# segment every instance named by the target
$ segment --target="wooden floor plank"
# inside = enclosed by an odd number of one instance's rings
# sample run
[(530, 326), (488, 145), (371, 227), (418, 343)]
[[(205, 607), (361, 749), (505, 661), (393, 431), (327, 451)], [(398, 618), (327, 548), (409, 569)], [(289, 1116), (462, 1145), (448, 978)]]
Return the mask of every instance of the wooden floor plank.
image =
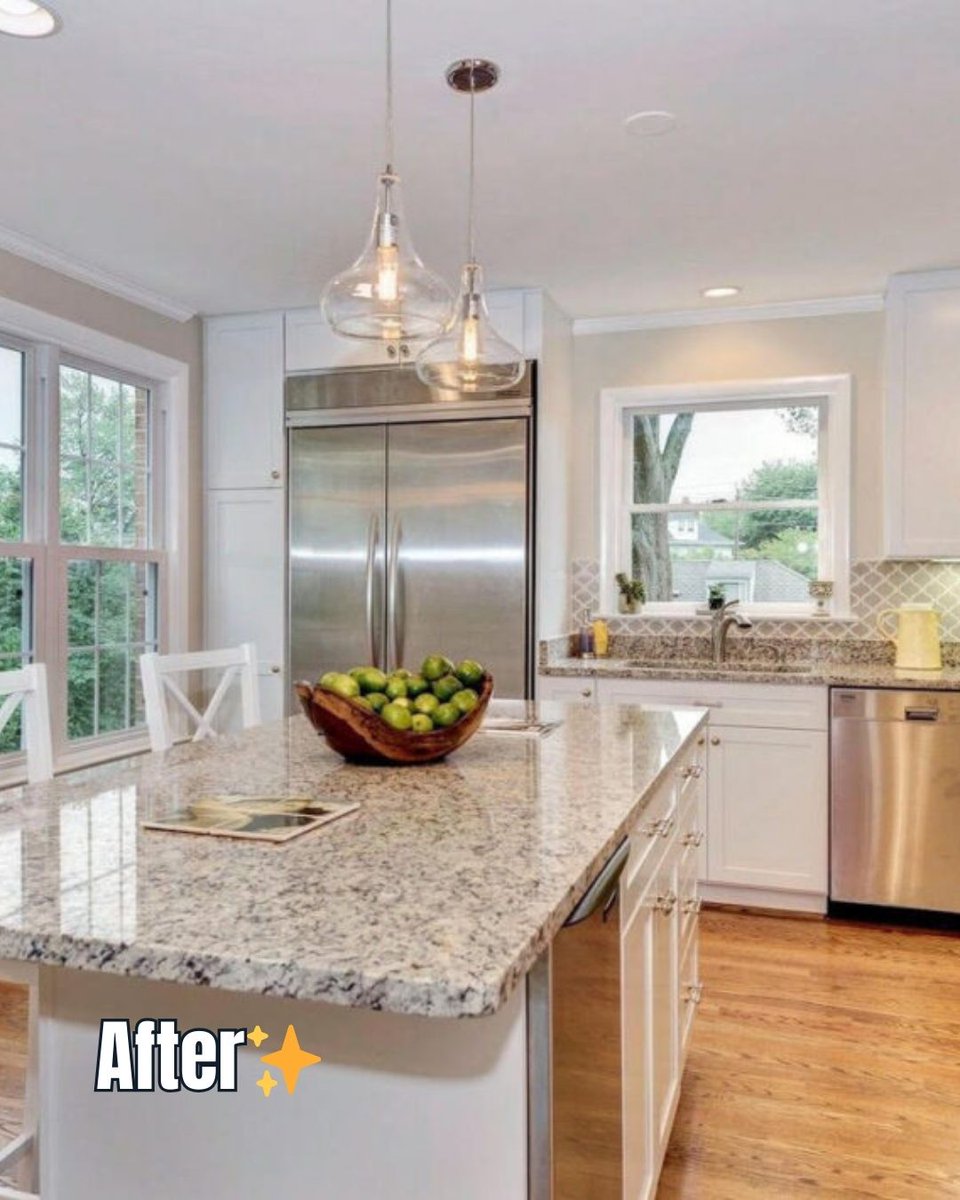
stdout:
[(709, 911), (703, 914), (701, 956), (704, 997), (695, 1029), (677, 1117), (657, 1200), (920, 1200), (960, 1197), (960, 937), (938, 933)]

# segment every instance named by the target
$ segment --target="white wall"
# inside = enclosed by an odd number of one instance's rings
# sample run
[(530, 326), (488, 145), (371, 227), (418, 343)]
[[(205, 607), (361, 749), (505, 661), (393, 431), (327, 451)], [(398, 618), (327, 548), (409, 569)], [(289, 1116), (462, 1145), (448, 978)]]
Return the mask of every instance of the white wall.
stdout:
[(576, 337), (574, 351), (574, 433), (572, 441), (572, 553), (575, 558), (598, 558), (596, 454), (596, 413), (598, 394), (603, 387), (674, 384), (807, 375), (846, 373), (853, 377), (852, 553), (855, 560), (882, 556), (882, 375), (883, 313), (860, 314), (686, 327)]

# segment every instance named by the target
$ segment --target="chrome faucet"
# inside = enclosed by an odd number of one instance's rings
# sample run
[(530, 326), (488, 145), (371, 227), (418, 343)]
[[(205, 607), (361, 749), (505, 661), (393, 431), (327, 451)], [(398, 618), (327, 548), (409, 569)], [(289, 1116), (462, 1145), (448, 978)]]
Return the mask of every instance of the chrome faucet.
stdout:
[(712, 646), (712, 656), (714, 664), (720, 666), (726, 659), (726, 647), (727, 637), (731, 626), (736, 625), (738, 629), (747, 630), (754, 628), (751, 620), (744, 615), (737, 611), (733, 611), (740, 601), (735, 599), (724, 603), (721, 608), (712, 610), (711, 642)]

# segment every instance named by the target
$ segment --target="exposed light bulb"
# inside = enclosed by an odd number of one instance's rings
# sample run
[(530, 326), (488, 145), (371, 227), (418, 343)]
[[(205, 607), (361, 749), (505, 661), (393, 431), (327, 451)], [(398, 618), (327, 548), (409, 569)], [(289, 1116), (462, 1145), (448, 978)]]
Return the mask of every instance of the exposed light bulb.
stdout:
[(377, 251), (378, 273), (378, 294), (381, 301), (388, 302), (396, 302), (399, 297), (399, 257), (397, 247), (393, 246), (380, 246)]
[(463, 325), (460, 356), (462, 361), (468, 365), (475, 365), (479, 359), (480, 351), (480, 323), (477, 315), (471, 315), (466, 318)]

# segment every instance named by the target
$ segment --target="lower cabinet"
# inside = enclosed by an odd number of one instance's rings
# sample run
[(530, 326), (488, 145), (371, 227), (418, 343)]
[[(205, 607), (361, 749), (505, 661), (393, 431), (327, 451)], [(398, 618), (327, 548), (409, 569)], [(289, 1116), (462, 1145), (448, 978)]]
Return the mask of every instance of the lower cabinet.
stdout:
[[(624, 1200), (653, 1200), (679, 1099), (684, 1057), (700, 992), (699, 980), (695, 978), (698, 902), (695, 872), (689, 866), (695, 859), (699, 820), (699, 795), (706, 783), (703, 749), (695, 746), (681, 764), (675, 778), (663, 785), (671, 795), (652, 798), (634, 836), (621, 894), (625, 898), (621, 916), (621, 977), (622, 983)], [(646, 814), (657, 812), (661, 832), (651, 843)]]
[(595, 688), (600, 704), (650, 703), (700, 706), (709, 708), (709, 786), (702, 799), (701, 828), (707, 836), (699, 851), (699, 877), (709, 899), (777, 908), (824, 911), (828, 882), (828, 769), (827, 688), (796, 685), (759, 685), (584, 678), (553, 680), (568, 685), (577, 681)]
[(710, 882), (803, 892), (825, 893), (827, 889), (827, 859), (828, 817), (825, 790), (828, 771), (827, 732), (713, 726), (709, 750), (708, 823), (709, 836), (707, 877)]
[(278, 719), (284, 715), (285, 697), (284, 663), (285, 563), (285, 501), (283, 489), (215, 489), (207, 492), (205, 511), (205, 646), (215, 649), (253, 641), (257, 647), (262, 721)]

